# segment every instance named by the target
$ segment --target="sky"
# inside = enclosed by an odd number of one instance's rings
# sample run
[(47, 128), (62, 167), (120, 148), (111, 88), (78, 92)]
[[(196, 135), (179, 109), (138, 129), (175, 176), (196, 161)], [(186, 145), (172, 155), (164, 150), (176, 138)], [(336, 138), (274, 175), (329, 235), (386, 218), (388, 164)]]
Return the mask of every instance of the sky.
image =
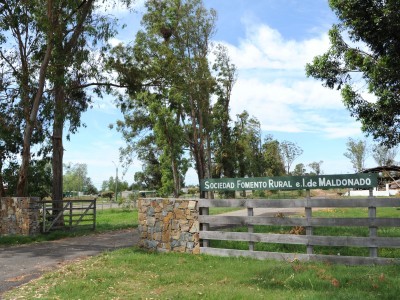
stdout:
[[(360, 129), (361, 125), (351, 116), (342, 103), (340, 93), (322, 86), (320, 81), (305, 76), (305, 65), (313, 60), (314, 56), (324, 53), (329, 47), (328, 31), (337, 20), (326, 0), (204, 0), (205, 7), (216, 9), (218, 14), (217, 31), (213, 39), (215, 44), (220, 43), (227, 47), (232, 61), (238, 69), (238, 79), (233, 89), (230, 114), (233, 120), (244, 110), (260, 121), (263, 137), (271, 135), (280, 142), (284, 140), (294, 142), (303, 149), (303, 154), (294, 161), (291, 170), (298, 163), (308, 164), (317, 161), (323, 161), (321, 167), (323, 174), (343, 174), (354, 173), (350, 160), (343, 155), (346, 151), (346, 143), (350, 137), (354, 139), (366, 139)], [(140, 162), (135, 160), (125, 173), (119, 159), (119, 148), (126, 146), (122, 136), (114, 129), (109, 129), (109, 125), (122, 118), (122, 114), (114, 104), (111, 96), (95, 100), (93, 108), (83, 114), (83, 121), (86, 125), (64, 143), (64, 163), (85, 163), (88, 168), (88, 175), (99, 189), (103, 181), (116, 174), (116, 167), (118, 167), (118, 178), (133, 183), (134, 173), (141, 170)], [(127, 25), (112, 42), (116, 44), (120, 42), (128, 43), (134, 40), (143, 11), (143, 0), (137, 1), (136, 12), (130, 13), (122, 9), (113, 12)], [(186, 177), (186, 184), (198, 184), (195, 171), (191, 168)], [(370, 157), (366, 163), (366, 167), (375, 167), (374, 161)]]

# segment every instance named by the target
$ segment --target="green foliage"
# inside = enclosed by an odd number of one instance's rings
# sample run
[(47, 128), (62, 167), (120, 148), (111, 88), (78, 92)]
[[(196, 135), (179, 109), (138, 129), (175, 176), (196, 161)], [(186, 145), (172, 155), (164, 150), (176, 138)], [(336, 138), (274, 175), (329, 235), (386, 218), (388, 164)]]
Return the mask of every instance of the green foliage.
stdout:
[[(80, 114), (89, 108), (93, 92), (99, 95), (110, 85), (102, 64), (104, 58), (109, 47), (107, 41), (115, 35), (115, 20), (104, 14), (97, 14), (96, 8), (99, 4), (97, 0), (79, 1), (13, 1), (5, 0), (1, 2), (0, 17), (0, 170), (2, 174), (6, 160), (14, 161), (17, 153), (22, 153), (19, 181), (13, 193), (23, 197), (28, 191), (28, 174), (31, 157), (44, 157), (52, 148), (53, 152), (53, 197), (59, 197), (62, 191), (62, 142), (64, 126), (73, 134), (81, 125)], [(129, 7), (131, 0), (108, 1), (108, 5), (124, 4)], [(31, 153), (34, 145), (39, 153)], [(85, 88), (94, 87), (89, 94)], [(4, 189), (0, 185), (0, 194), (4, 194)]]
[(236, 160), (237, 176), (242, 177), (248, 176), (251, 177), (258, 177), (263, 175), (265, 167), (262, 157), (261, 132), (261, 126), (259, 121), (255, 117), (250, 118), (248, 112), (245, 111), (237, 116), (237, 120), (233, 129), (235, 141), (234, 143)]
[(382, 145), (374, 145), (372, 149), (372, 155), (374, 159), (378, 166), (387, 166), (396, 165), (395, 157), (396, 157), (399, 148), (395, 147), (389, 148), (389, 147)]
[(127, 181), (124, 181), (118, 180), (118, 184), (115, 179), (111, 176), (108, 181), (103, 181), (102, 186), (102, 191), (114, 191), (114, 193), (117, 189), (117, 193), (119, 193), (123, 191), (129, 190), (129, 185)]
[(295, 143), (288, 141), (284, 141), (280, 143), (279, 147), (281, 154), (282, 159), (286, 168), (286, 174), (290, 174), (290, 168), (295, 159), (303, 153), (303, 150)]
[(284, 163), (280, 150), (280, 145), (279, 141), (275, 140), (270, 134), (263, 144), (263, 158), (265, 162), (265, 176), (281, 176), (285, 174), (285, 170)]
[[(400, 18), (397, 1), (351, 0), (330, 0), (329, 4), (341, 23), (333, 26), (329, 33), (331, 47), (327, 52), (314, 58), (313, 62), (306, 66), (306, 74), (322, 81), (324, 85), (330, 88), (336, 88), (341, 90), (343, 101), (352, 116), (361, 121), (363, 131), (388, 146), (395, 146), (400, 142), (399, 117), (400, 112), (398, 92), (400, 85), (400, 76), (398, 71), (400, 67)], [(377, 100), (371, 101), (363, 97), (363, 93), (369, 93), (374, 95)], [(360, 78), (365, 81), (365, 89), (359, 87)]]
[(199, 193), (200, 191), (198, 187), (189, 187), (188, 190), (188, 194), (192, 195), (193, 196)]
[(86, 194), (97, 194), (97, 189), (92, 183), (90, 177), (87, 176), (87, 165), (79, 163), (77, 164), (69, 164), (65, 166), (66, 171), (63, 177), (63, 193), (73, 191), (83, 192)]
[(115, 194), (115, 192), (111, 191), (104, 191), (101, 193), (101, 197), (108, 198), (109, 198), (109, 200), (110, 202)]
[(262, 261), (241, 257), (221, 257), (172, 253), (149, 253), (136, 248), (128, 248), (111, 252), (64, 267), (24, 286), (6, 293), (4, 299), (24, 298), (28, 299), (40, 294), (43, 298), (100, 299), (111, 299), (115, 298), (126, 299), (144, 299), (150, 295), (154, 298), (171, 299), (339, 299), (396, 299), (400, 291), (400, 272), (397, 265), (379, 266), (359, 266), (353, 267), (320, 263), (277, 261), (268, 260)]
[(313, 162), (307, 165), (312, 169), (311, 175), (318, 175), (322, 174), (321, 166), (323, 162), (324, 161), (321, 161), (317, 162)]
[(150, 181), (152, 174), (166, 195), (171, 191), (177, 196), (183, 183), (184, 175), (189, 165), (185, 150), (189, 149), (194, 161), (200, 179), (206, 177), (206, 150), (211, 130), (210, 99), (214, 82), (208, 64), (209, 44), (215, 25), (215, 11), (207, 10), (201, 0), (179, 1), (165, 0), (163, 1), (148, 1), (145, 5), (147, 10), (142, 20), (142, 30), (137, 33), (134, 47), (118, 47), (114, 49), (114, 58), (110, 60), (110, 68), (116, 70), (121, 83), (128, 85), (129, 98), (121, 98), (119, 104), (124, 114), (124, 121), (118, 122), (118, 128), (128, 143), (128, 147), (122, 151), (125, 156), (131, 156), (132, 151), (143, 148), (141, 141), (152, 138), (151, 143), (154, 149), (152, 155), (160, 166), (161, 175), (149, 169), (138, 175), (138, 179)]
[[(52, 172), (50, 163), (48, 159), (43, 159), (41, 160), (32, 160), (29, 167), (28, 178), (27, 195), (29, 196), (42, 198), (47, 197), (51, 195), (52, 179)], [(2, 172), (2, 179), (7, 185), (7, 190), (4, 196), (15, 196), (15, 193), (18, 181), (18, 176), (19, 164), (15, 162), (11, 162)]]
[(303, 163), (300, 163), (296, 165), (292, 173), (290, 173), (294, 176), (301, 176), (305, 175), (305, 167)]
[(348, 158), (351, 162), (353, 166), (354, 171), (358, 173), (362, 171), (364, 168), (366, 158), (369, 151), (368, 152), (368, 147), (366, 141), (358, 140), (358, 141), (351, 138), (349, 138), (346, 144), (347, 148), (347, 152), (344, 153), (344, 156)]

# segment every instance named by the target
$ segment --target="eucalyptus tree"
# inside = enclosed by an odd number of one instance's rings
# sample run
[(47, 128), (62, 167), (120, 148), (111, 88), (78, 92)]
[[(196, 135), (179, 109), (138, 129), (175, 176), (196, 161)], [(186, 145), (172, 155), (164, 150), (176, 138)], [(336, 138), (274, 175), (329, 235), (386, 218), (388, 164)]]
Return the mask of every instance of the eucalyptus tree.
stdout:
[(63, 188), (64, 188), (63, 192), (69, 192), (73, 191), (78, 192), (82, 192), (88, 194), (96, 193), (97, 191), (96, 187), (93, 184), (91, 179), (88, 175), (87, 164), (81, 163), (74, 164), (68, 163), (70, 164), (66, 164), (66, 171), (63, 177)]
[(346, 143), (347, 150), (344, 154), (344, 156), (348, 158), (351, 162), (353, 166), (354, 171), (358, 173), (363, 171), (365, 167), (365, 161), (369, 151), (367, 143), (365, 140), (355, 140), (351, 138), (350, 137)]
[(245, 111), (238, 115), (234, 125), (234, 146), (236, 165), (236, 174), (240, 177), (258, 177), (264, 175), (265, 165), (262, 152), (262, 148), (260, 130), (260, 123), (256, 118), (250, 117), (247, 111)]
[(312, 170), (315, 175), (319, 175), (322, 174), (321, 166), (323, 162), (323, 161), (315, 161), (313, 162), (308, 164), (308, 165)]
[(396, 163), (395, 159), (398, 152), (398, 147), (392, 147), (390, 148), (384, 145), (376, 145), (372, 147), (372, 155), (375, 161), (378, 165), (379, 166), (388, 166), (395, 165)]
[(274, 139), (272, 135), (268, 135), (265, 140), (262, 146), (263, 152), (263, 160), (265, 164), (264, 169), (264, 175), (269, 176), (281, 176), (285, 174), (285, 168), (284, 161), (280, 149), (280, 144), (278, 140)]
[(227, 48), (221, 45), (218, 45), (215, 52), (216, 60), (213, 65), (213, 70), (216, 74), (215, 75), (216, 80), (215, 91), (217, 98), (216, 102), (212, 108), (213, 123), (212, 124), (212, 150), (210, 145), (208, 148), (209, 152), (213, 151), (213, 157), (212, 159), (210, 154), (208, 160), (210, 165), (213, 159), (212, 177), (216, 177), (218, 178), (222, 176), (230, 178), (235, 176), (235, 150), (233, 136), (233, 130), (230, 126), (231, 121), (230, 114), (230, 106), (232, 90), (237, 78), (237, 71), (236, 67), (231, 61)]
[(11, 98), (2, 99), (6, 105), (13, 106), (16, 102), (21, 112), (15, 115), (15, 121), (20, 121), (23, 132), (22, 137), (21, 164), (16, 194), (22, 196), (27, 193), (27, 187), (28, 169), (31, 157), (31, 144), (34, 142), (32, 138), (35, 130), (40, 131), (45, 128), (39, 124), (38, 114), (42, 97), (45, 87), (47, 71), (53, 48), (54, 26), (56, 19), (56, 1), (48, 0), (43, 6), (43, 1), (34, 0), (30, 1), (23, 1), (1, 0), (0, 5), (0, 46), (1, 67), (7, 70), (8, 75), (13, 79), (13, 84), (6, 87)]
[(296, 164), (294, 169), (292, 173), (291, 174), (291, 175), (296, 176), (301, 176), (305, 175), (305, 165), (302, 163), (298, 163), (300, 164)]
[[(396, 146), (400, 141), (400, 100), (399, 96), (400, 82), (400, 23), (399, 2), (391, 0), (329, 0), (329, 4), (339, 20), (338, 24), (333, 25), (329, 33), (330, 41), (330, 48), (324, 53), (314, 58), (313, 62), (307, 65), (306, 69), (307, 75), (321, 80), (326, 87), (341, 89), (343, 101), (352, 116), (361, 121), (363, 131), (371, 135), (376, 139), (388, 146)], [(365, 97), (368, 93), (374, 95), (372, 102), (370, 97)]]
[[(98, 0), (72, 1), (64, 0), (59, 2), (58, 12), (59, 16), (54, 32), (54, 47), (49, 66), (48, 78), (50, 83), (49, 96), (51, 101), (49, 110), (52, 111), (52, 158), (54, 179), (53, 184), (53, 199), (62, 199), (63, 153), (63, 142), (64, 128), (67, 121), (69, 126), (69, 133), (75, 133), (81, 123), (81, 114), (91, 105), (93, 94), (100, 97), (103, 91), (113, 84), (104, 74), (102, 62), (109, 48), (107, 41), (117, 33), (114, 27), (116, 19), (97, 12), (95, 8), (103, 3)], [(110, 1), (113, 6), (118, 2), (125, 3), (129, 8), (130, 0)]]
[[(110, 62), (110, 67), (118, 72), (120, 84), (127, 85), (128, 98), (121, 98), (120, 106), (124, 114), (124, 121), (118, 123), (119, 130), (124, 132), (128, 142), (136, 143), (140, 138), (150, 132), (154, 135), (156, 144), (162, 152), (160, 157), (163, 173), (162, 182), (173, 190), (174, 195), (178, 196), (182, 178), (182, 172), (186, 170), (188, 165), (185, 157), (185, 149), (189, 150), (191, 157), (194, 161), (199, 181), (211, 175), (207, 166), (207, 148), (210, 144), (212, 126), (211, 113), (211, 96), (215, 82), (209, 66), (210, 40), (214, 31), (216, 14), (214, 10), (207, 10), (201, 0), (166, 0), (158, 1), (152, 0), (145, 3), (147, 11), (142, 20), (142, 29), (136, 35), (134, 46), (118, 46), (114, 51), (115, 57)], [(137, 121), (128, 115), (140, 116)]]
[[(31, 157), (31, 145), (36, 142), (42, 144), (46, 136), (51, 136), (51, 147), (53, 151), (53, 199), (62, 199), (62, 158), (63, 154), (62, 139), (65, 120), (69, 121), (69, 129), (73, 134), (80, 125), (80, 114), (90, 106), (90, 96), (84, 89), (90, 86), (95, 86), (94, 92), (100, 93), (99, 86), (109, 86), (110, 82), (100, 75), (103, 69), (100, 64), (106, 48), (104, 43), (117, 32), (113, 29), (114, 20), (104, 15), (95, 13), (95, 8), (104, 3), (100, 0), (90, 0), (74, 1), (70, 0), (22, 1), (0, 0), (0, 7), (0, 46), (1, 68), (6, 67), (13, 80), (14, 84), (8, 86), (8, 90), (15, 90), (12, 98), (7, 97), (6, 104), (11, 105), (17, 100), (20, 111), (13, 116), (18, 123), (18, 116), (23, 116), (20, 123), (23, 130), (22, 158), (16, 194), (20, 196), (26, 194), (28, 168)], [(129, 6), (131, 0), (119, 0)], [(53, 126), (52, 134), (49, 126)]]
[(292, 164), (303, 152), (302, 148), (295, 143), (294, 142), (286, 141), (282, 141), (280, 144), (280, 150), (282, 159), (283, 159), (286, 170), (286, 174), (290, 174), (290, 168)]

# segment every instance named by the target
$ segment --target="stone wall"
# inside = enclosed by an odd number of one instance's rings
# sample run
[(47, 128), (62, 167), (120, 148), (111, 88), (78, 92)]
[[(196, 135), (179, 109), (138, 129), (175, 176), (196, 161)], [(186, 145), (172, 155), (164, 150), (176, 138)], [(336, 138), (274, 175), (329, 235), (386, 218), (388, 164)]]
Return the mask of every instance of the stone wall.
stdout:
[(7, 235), (33, 235), (39, 233), (40, 230), (39, 225), (39, 210), (40, 208), (38, 202), (40, 198), (23, 198), (11, 197), (9, 198), (0, 198), (0, 236)]
[(172, 251), (177, 252), (185, 252), (195, 254), (200, 254), (200, 249), (199, 236), (198, 205), (196, 200), (174, 199), (139, 199), (138, 205), (139, 211), (139, 220), (140, 246), (146, 249), (155, 251), (166, 252)]

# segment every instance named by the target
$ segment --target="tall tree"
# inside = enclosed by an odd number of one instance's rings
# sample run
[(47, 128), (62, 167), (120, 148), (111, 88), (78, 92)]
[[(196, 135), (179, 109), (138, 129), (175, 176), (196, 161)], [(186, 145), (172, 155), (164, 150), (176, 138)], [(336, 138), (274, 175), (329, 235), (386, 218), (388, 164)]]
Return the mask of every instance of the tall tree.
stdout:
[(351, 138), (349, 138), (346, 144), (347, 148), (347, 152), (344, 153), (344, 156), (348, 158), (351, 162), (353, 166), (354, 171), (358, 173), (363, 171), (365, 167), (365, 161), (369, 151), (368, 152), (368, 147), (366, 141), (360, 140), (355, 140)]
[(283, 159), (286, 170), (286, 174), (290, 175), (290, 168), (295, 159), (299, 157), (303, 152), (302, 148), (295, 143), (288, 141), (284, 141), (280, 143), (280, 150), (282, 159)]
[[(97, 0), (69, 1), (59, 1), (57, 25), (54, 29), (54, 47), (49, 67), (50, 95), (53, 126), (52, 141), (52, 160), (54, 177), (52, 199), (62, 199), (63, 151), (63, 140), (65, 124), (67, 120), (69, 127), (68, 138), (70, 133), (74, 133), (81, 124), (80, 115), (91, 105), (91, 94), (94, 93), (101, 97), (102, 87), (107, 88), (114, 83), (104, 76), (103, 58), (109, 49), (107, 45), (108, 40), (116, 34), (114, 27), (115, 19), (95, 12), (95, 8), (102, 2)], [(130, 0), (120, 0), (119, 2), (130, 6)], [(119, 1), (108, 1), (112, 7)], [(93, 89), (88, 91), (89, 86)]]
[(389, 166), (394, 165), (396, 164), (395, 159), (399, 148), (395, 147), (389, 148), (389, 147), (382, 145), (374, 145), (372, 149), (372, 155), (375, 161), (378, 165), (379, 166)]
[(47, 0), (43, 6), (42, 1), (33, 0), (31, 1), (18, 1), (2, 0), (0, 11), (0, 44), (7, 46), (5, 47), (0, 47), (0, 55), (2, 63), (2, 68), (5, 64), (8, 69), (12, 70), (12, 76), (15, 80), (14, 85), (10, 88), (15, 89), (17, 96), (13, 99), (18, 99), (22, 112), (24, 122), (23, 129), (23, 139), (21, 161), (18, 183), (16, 190), (17, 196), (22, 196), (27, 194), (27, 188), (28, 170), (31, 158), (31, 149), (32, 139), (35, 128), (38, 128), (38, 114), (45, 86), (47, 70), (53, 49), (54, 35), (54, 29), (57, 17), (55, 0)]
[(86, 193), (91, 193), (96, 190), (90, 178), (88, 175), (87, 164), (81, 163), (75, 164), (67, 164), (65, 167), (66, 171), (63, 177), (63, 181), (64, 193), (73, 191), (78, 192)]
[[(212, 109), (213, 118), (212, 131), (212, 141), (214, 166), (212, 168), (212, 176), (219, 178), (222, 176), (230, 178), (235, 176), (235, 163), (234, 142), (232, 139), (233, 131), (230, 125), (231, 120), (229, 112), (230, 112), (230, 105), (232, 90), (237, 78), (237, 73), (235, 65), (231, 63), (227, 48), (221, 45), (218, 45), (215, 52), (216, 57), (216, 61), (214, 62), (213, 69), (216, 74), (216, 83), (215, 90), (218, 98)], [(211, 164), (211, 156), (207, 159)], [(208, 150), (212, 150), (210, 146)]]
[(305, 175), (305, 165), (302, 163), (298, 163), (300, 164), (296, 164), (294, 169), (292, 173), (293, 176), (301, 176)]
[[(156, 1), (152, 0), (145, 3), (147, 11), (142, 20), (143, 29), (137, 33), (134, 47), (118, 47), (114, 49), (115, 58), (110, 61), (110, 66), (118, 72), (120, 83), (128, 86), (127, 91), (130, 98), (121, 99), (120, 106), (124, 114), (125, 122), (119, 122), (119, 129), (126, 132), (127, 141), (135, 143), (140, 139), (139, 135), (150, 129), (155, 137), (155, 142), (161, 151), (160, 162), (163, 166), (162, 182), (172, 187), (174, 195), (178, 196), (182, 178), (181, 172), (187, 169), (187, 162), (184, 158), (184, 148), (188, 149), (194, 161), (199, 180), (210, 176), (207, 159), (208, 148), (210, 144), (212, 126), (211, 115), (211, 95), (215, 82), (210, 70), (208, 58), (210, 51), (210, 40), (214, 30), (215, 22), (215, 11), (206, 9), (201, 0), (168, 0)], [(139, 116), (137, 120), (128, 115)]]
[[(99, 86), (110, 85), (109, 81), (104, 82), (103, 70), (100, 63), (106, 49), (105, 42), (116, 33), (113, 28), (114, 21), (104, 15), (95, 15), (94, 10), (102, 1), (89, 0), (75, 1), (70, 0), (22, 1), (14, 1), (2, 0), (0, 4), (0, 44), (5, 44), (0, 49), (1, 69), (6, 68), (7, 79), (13, 78), (12, 84), (7, 86), (8, 94), (13, 96), (6, 100), (12, 100), (7, 103), (11, 108), (17, 100), (22, 113), (16, 113), (14, 119), (18, 121), (18, 115), (23, 116), (23, 131), (22, 158), (18, 184), (16, 194), (21, 196), (27, 193), (27, 174), (31, 153), (32, 144), (43, 141), (45, 136), (52, 136), (52, 145), (46, 149), (53, 148), (53, 199), (62, 199), (62, 158), (63, 154), (62, 139), (65, 120), (68, 119), (70, 132), (75, 132), (76, 128), (80, 126), (80, 113), (88, 108), (90, 98), (83, 89), (89, 86), (95, 86), (94, 92), (100, 93)], [(52, 135), (48, 133), (50, 123), (54, 124)], [(119, 0), (129, 6), (131, 0)], [(3, 83), (0, 92), (3, 93)], [(111, 2), (115, 4), (117, 0)]]
[(312, 169), (312, 170), (315, 175), (319, 175), (322, 174), (321, 166), (323, 162), (324, 161), (318, 161), (320, 162), (314, 161), (316, 162), (313, 162), (307, 165)]
[[(31, 159), (28, 171), (28, 183), (26, 195), (31, 196), (43, 198), (51, 196), (52, 180), (52, 176), (51, 163), (49, 158), (35, 158)], [(19, 165), (18, 160), (11, 160), (7, 162), (7, 166), (2, 170), (1, 175), (2, 179), (7, 183), (7, 185), (2, 197), (7, 196), (15, 196), (15, 191), (18, 183)]]
[[(307, 75), (322, 80), (326, 87), (340, 89), (342, 94), (343, 102), (353, 116), (362, 123), (362, 130), (387, 146), (396, 146), (400, 141), (400, 100), (399, 96), (400, 82), (400, 19), (399, 1), (371, 0), (330, 0), (329, 4), (339, 19), (340, 23), (333, 26), (329, 33), (331, 46), (327, 52), (314, 58), (313, 62), (305, 67)], [(371, 101), (363, 96), (363, 92), (373, 94), (377, 100)], [(360, 78), (365, 81), (367, 89), (360, 88)]]
[(129, 185), (127, 181), (125, 180), (118, 180), (118, 184), (117, 184), (115, 179), (112, 175), (108, 180), (102, 182), (102, 191), (111, 191), (119, 193), (122, 191), (128, 190), (129, 189)]
[(268, 135), (265, 140), (263, 144), (263, 159), (265, 162), (265, 166), (264, 175), (269, 176), (281, 176), (285, 174), (285, 167), (284, 163), (280, 149), (280, 142), (274, 139), (272, 135)]
[(250, 116), (246, 110), (242, 113), (237, 115), (237, 121), (235, 121), (234, 132), (234, 147), (236, 162), (237, 175), (241, 177), (249, 176), (250, 177), (257, 177), (263, 175), (265, 169), (261, 146), (260, 123), (256, 118)]

